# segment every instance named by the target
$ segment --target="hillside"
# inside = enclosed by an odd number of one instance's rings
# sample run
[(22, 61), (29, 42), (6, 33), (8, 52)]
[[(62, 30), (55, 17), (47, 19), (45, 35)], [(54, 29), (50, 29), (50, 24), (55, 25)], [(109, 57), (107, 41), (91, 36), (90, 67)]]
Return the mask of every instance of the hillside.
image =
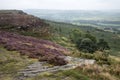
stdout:
[[(119, 80), (120, 78), (120, 71), (119, 46), (119, 39), (120, 39), (118, 34), (113, 33), (104, 31), (100, 29), (94, 28), (90, 26), (86, 25), (87, 26), (79, 25), (81, 26), (71, 24), (46, 20), (30, 15), (19, 10), (1, 10), (0, 13), (0, 80)], [(83, 41), (87, 41), (87, 46), (86, 44), (85, 49), (86, 47), (91, 49), (91, 44), (94, 45), (93, 41), (94, 42), (96, 43), (102, 38), (109, 44), (110, 48), (110, 49), (106, 50), (106, 49), (101, 50), (95, 49), (95, 51), (91, 53), (84, 50), (82, 51), (77, 45), (81, 44), (82, 43), (77, 43), (74, 41), (81, 41), (82, 38)], [(113, 56), (113, 55), (117, 55), (118, 56)], [(90, 42), (90, 47), (89, 45)]]
[(7, 31), (20, 33), (20, 34), (28, 36), (41, 37), (47, 38), (51, 35), (50, 33), (50, 29), (49, 24), (45, 23), (45, 21), (39, 18), (32, 15), (27, 15), (29, 14), (22, 12), (24, 11), (18, 10), (0, 10), (0, 28), (1, 30), (5, 30)]
[(27, 28), (39, 27), (46, 25), (48, 25), (44, 23), (44, 21), (38, 18), (31, 15), (29, 15), (23, 12), (24, 11), (16, 10), (1, 10), (0, 13), (0, 26), (16, 27), (14, 28), (18, 29), (16, 28), (23, 27), (23, 28), (26, 27), (26, 28), (29, 27)]
[[(36, 17), (27, 14), (22, 11), (16, 10), (4, 10), (0, 11), (0, 30), (1, 28), (0, 35), (0, 44), (5, 47), (5, 48), (9, 50), (16, 51), (20, 52), (22, 55), (26, 55), (30, 57), (31, 58), (38, 58), (40, 60), (44, 60), (50, 62), (50, 63), (55, 63), (56, 65), (60, 65), (68, 63), (63, 59), (58, 56), (64, 56), (70, 53), (67, 49), (61, 46), (51, 42), (47, 40), (39, 39), (37, 39), (33, 37), (27, 37), (29, 36), (35, 36), (40, 38), (44, 38), (40, 36), (46, 36), (47, 32), (49, 32), (49, 31), (48, 27), (50, 27), (46, 22)], [(26, 36), (18, 35), (21, 34), (25, 35)], [(58, 59), (58, 61), (54, 60), (54, 59)], [(53, 58), (53, 61), (52, 62), (49, 60), (52, 60)], [(51, 33), (47, 34), (49, 35)], [(13, 32), (15, 33), (12, 33)], [(31, 35), (30, 34), (31, 32)], [(40, 35), (37, 35), (38, 34)], [(41, 58), (43, 59), (40, 59)]]
[[(36, 58), (41, 60), (44, 59), (42, 60), (47, 61), (51, 63), (55, 63), (57, 65), (62, 65), (66, 64), (66, 60), (65, 62), (64, 58), (60, 58), (60, 56), (65, 56), (65, 54), (69, 53), (69, 51), (61, 46), (58, 45), (49, 41), (45, 40), (40, 40), (32, 37), (22, 36), (20, 35), (7, 32), (0, 31), (0, 44), (6, 48), (8, 50), (13, 51), (17, 51), (21, 53), (21, 55), (26, 55), (31, 58)], [(55, 59), (59, 61), (56, 61), (55, 62), (54, 58), (57, 58)], [(53, 60), (53, 61), (51, 60), (52, 58)]]
[[(70, 40), (70, 34), (72, 30), (77, 29), (84, 33), (87, 33), (88, 32), (97, 38), (97, 40), (102, 38), (106, 40), (110, 46), (111, 50), (110, 48), (110, 54), (118, 56), (120, 56), (120, 45), (119, 47), (120, 43), (119, 41), (120, 39), (119, 34), (114, 33), (110, 32), (95, 28), (91, 26), (85, 25), (81, 25), (77, 26), (79, 25), (74, 25), (66, 23), (59, 22), (47, 21), (45, 21), (53, 27), (53, 31), (55, 34), (59, 34), (60, 36), (65, 37), (69, 40)], [(56, 36), (55, 36), (56, 38), (58, 37)], [(59, 40), (58, 43), (60, 43)]]
[(32, 14), (43, 19), (51, 20), (53, 21), (45, 21), (53, 28), (54, 26), (54, 32), (55, 30), (57, 34), (61, 34), (60, 35), (69, 37), (69, 35), (67, 34), (71, 33), (72, 30), (76, 28), (84, 32), (89, 32), (94, 35), (97, 39), (101, 39), (102, 38), (106, 40), (110, 46), (111, 47), (110, 54), (119, 56), (120, 54), (120, 45), (119, 47), (120, 43), (119, 41), (120, 39), (120, 33), (119, 35), (120, 31), (119, 29), (120, 24), (118, 23), (120, 23), (120, 19), (118, 18), (120, 18), (119, 14), (120, 12), (118, 11), (93, 11), (77, 10), (38, 10), (40, 9), (36, 10), (32, 9), (33, 10), (23, 10), (26, 12), (30, 14)]

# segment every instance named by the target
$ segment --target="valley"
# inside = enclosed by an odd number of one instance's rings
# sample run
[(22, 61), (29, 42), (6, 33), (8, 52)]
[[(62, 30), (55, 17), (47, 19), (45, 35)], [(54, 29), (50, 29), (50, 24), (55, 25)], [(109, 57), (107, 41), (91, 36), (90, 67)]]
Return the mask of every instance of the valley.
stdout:
[[(62, 22), (69, 23), (77, 25), (86, 25), (96, 27), (99, 29), (105, 30), (104, 29), (108, 28), (108, 31), (111, 31), (119, 33), (120, 31), (119, 29), (120, 25), (120, 15), (119, 17), (120, 11), (118, 10), (110, 10), (106, 11), (90, 10), (91, 11), (87, 10), (89, 11), (85, 10), (53, 10), (37, 9), (26, 9), (28, 10), (23, 10), (26, 12), (30, 14), (32, 14), (43, 19), (45, 19), (53, 21)], [(117, 32), (116, 30), (117, 28)]]

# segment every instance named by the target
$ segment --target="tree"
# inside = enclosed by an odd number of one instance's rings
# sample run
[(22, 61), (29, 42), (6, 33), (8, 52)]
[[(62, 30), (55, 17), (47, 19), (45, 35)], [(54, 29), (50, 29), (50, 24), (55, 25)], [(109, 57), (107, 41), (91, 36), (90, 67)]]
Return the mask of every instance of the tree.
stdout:
[(92, 40), (92, 41), (96, 43), (97, 41), (95, 36), (94, 38), (94, 36), (89, 33), (91, 32), (85, 34), (85, 38), (88, 38)]
[(96, 44), (90, 39), (89, 38), (85, 38), (83, 39), (79, 42), (78, 47), (81, 51), (91, 53), (95, 52), (97, 48)]
[(71, 32), (70, 37), (71, 41), (75, 43), (81, 38), (82, 34), (82, 32), (78, 29), (73, 29)]
[(99, 42), (97, 41), (96, 37), (89, 33), (91, 32), (87, 31), (87, 33), (84, 33), (78, 29), (75, 29), (71, 31), (70, 36), (71, 41), (76, 44), (76, 46), (79, 50), (84, 52), (93, 53), (98, 50), (102, 50), (101, 51), (110, 49), (109, 45), (108, 44), (104, 39), (100, 39)]
[(99, 40), (98, 44), (97, 42), (98, 50), (104, 51), (102, 50), (109, 50), (110, 48), (107, 42), (103, 39), (99, 39)]

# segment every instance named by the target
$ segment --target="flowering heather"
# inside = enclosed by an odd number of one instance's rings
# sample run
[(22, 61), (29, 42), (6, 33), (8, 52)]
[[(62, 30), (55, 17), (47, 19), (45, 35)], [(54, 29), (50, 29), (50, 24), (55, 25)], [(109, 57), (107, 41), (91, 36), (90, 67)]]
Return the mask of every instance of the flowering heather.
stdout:
[(57, 65), (62, 65), (68, 63), (61, 57), (59, 56), (66, 56), (64, 55), (70, 52), (65, 48), (59, 45), (47, 40), (37, 39), (32, 37), (24, 36), (18, 34), (2, 31), (0, 31), (0, 44), (4, 46), (6, 49), (10, 50), (14, 50), (20, 52), (21, 55), (26, 55), (30, 57), (31, 58), (37, 58), (39, 59), (44, 58), (44, 60), (49, 62), (51, 63), (55, 63)]

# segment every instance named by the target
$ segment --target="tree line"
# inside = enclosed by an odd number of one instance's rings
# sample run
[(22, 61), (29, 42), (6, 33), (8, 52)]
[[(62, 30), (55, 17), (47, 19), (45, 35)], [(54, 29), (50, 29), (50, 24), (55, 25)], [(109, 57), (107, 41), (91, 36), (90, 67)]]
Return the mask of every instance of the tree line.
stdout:
[(94, 52), (99, 50), (100, 51), (109, 50), (110, 48), (110, 47), (107, 41), (103, 39), (98, 39), (88, 31), (85, 33), (83, 32), (79, 29), (74, 29), (70, 32), (69, 36), (71, 41), (76, 44), (76, 46), (80, 51), (90, 53), (94, 53)]

